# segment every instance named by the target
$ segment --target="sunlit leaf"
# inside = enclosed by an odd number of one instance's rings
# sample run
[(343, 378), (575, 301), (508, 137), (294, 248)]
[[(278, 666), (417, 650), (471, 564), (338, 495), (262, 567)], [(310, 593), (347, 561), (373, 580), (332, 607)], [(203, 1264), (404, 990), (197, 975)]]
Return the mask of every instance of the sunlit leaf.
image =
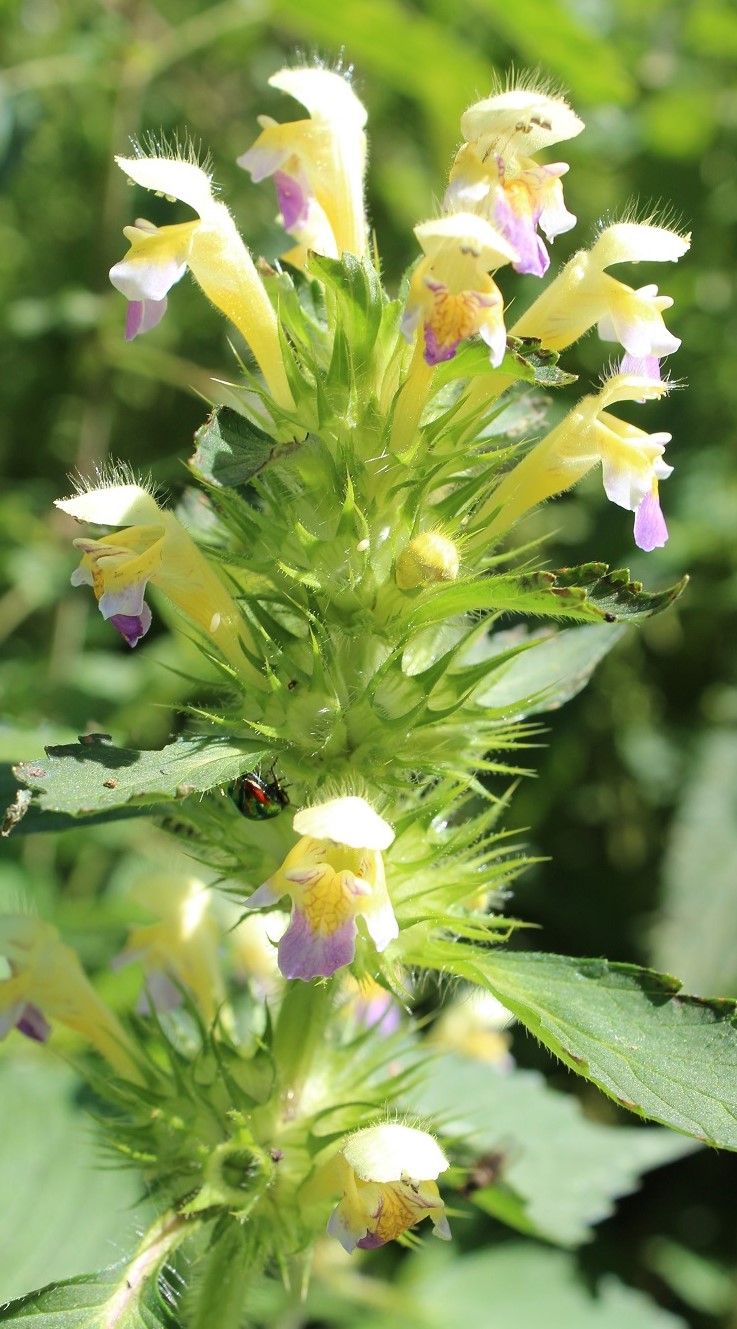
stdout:
[(230, 740), (207, 737), (178, 738), (160, 751), (141, 751), (115, 747), (106, 735), (86, 735), (78, 743), (48, 748), (44, 757), (32, 762), (24, 762), (14, 769), (17, 779), (36, 793), (35, 806), (47, 811), (84, 816), (103, 810), (118, 809), (127, 805), (149, 806), (164, 800), (180, 799), (230, 782), (262, 757), (264, 752)]
[(715, 1145), (737, 1150), (737, 1025), (734, 1001), (716, 998), (709, 1000), (681, 993), (679, 980), (632, 965), (543, 954), (492, 951), (474, 961), (493, 993), (566, 1065), (595, 1084), (624, 1107)]

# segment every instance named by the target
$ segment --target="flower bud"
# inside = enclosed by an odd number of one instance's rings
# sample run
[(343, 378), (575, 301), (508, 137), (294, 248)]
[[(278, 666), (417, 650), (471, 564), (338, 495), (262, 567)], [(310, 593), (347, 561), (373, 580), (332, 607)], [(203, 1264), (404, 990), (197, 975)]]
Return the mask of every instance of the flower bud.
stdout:
[(437, 532), (423, 532), (412, 540), (401, 553), (396, 563), (396, 584), (402, 590), (410, 590), (429, 582), (453, 581), (458, 575), (460, 560), (456, 545), (448, 538)]

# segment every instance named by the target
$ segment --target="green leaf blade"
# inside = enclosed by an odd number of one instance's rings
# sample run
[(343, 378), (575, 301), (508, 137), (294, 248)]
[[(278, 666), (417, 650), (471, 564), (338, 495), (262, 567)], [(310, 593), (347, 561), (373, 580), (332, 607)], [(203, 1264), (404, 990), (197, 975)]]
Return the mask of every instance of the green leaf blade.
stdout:
[(628, 570), (610, 571), (605, 564), (591, 563), (554, 572), (540, 571), (493, 575), (458, 583), (428, 593), (412, 614), (412, 626), (418, 628), (457, 614), (484, 611), (506, 611), (520, 614), (541, 615), (583, 622), (602, 622), (637, 621), (662, 611), (681, 595), (687, 583), (686, 578), (664, 591), (652, 593), (644, 591), (641, 583), (630, 581)]
[(16, 779), (36, 793), (34, 806), (46, 812), (82, 817), (101, 812), (112, 813), (129, 806), (149, 806), (167, 800), (178, 800), (230, 782), (264, 756), (263, 747), (249, 749), (247, 744), (223, 738), (199, 737), (179, 738), (159, 751), (141, 751), (116, 747), (103, 735), (87, 735), (79, 743), (49, 747), (44, 757), (15, 767)]
[(279, 443), (238, 412), (228, 407), (219, 407), (195, 434), (196, 450), (188, 464), (196, 477), (217, 488), (236, 488), (246, 484), (268, 465), (293, 451), (297, 443)]
[(623, 1107), (715, 1146), (737, 1150), (737, 1025), (734, 1000), (707, 999), (681, 993), (678, 980), (638, 966), (544, 954), (495, 951), (476, 958), (477, 971), (494, 994), (567, 1066), (591, 1081)]

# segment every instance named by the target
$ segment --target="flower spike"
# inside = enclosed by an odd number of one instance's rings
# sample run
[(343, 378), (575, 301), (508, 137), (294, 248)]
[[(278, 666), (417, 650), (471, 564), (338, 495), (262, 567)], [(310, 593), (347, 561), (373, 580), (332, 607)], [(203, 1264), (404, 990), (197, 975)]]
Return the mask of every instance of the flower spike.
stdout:
[(377, 951), (383, 951), (398, 935), (398, 927), (386, 888), (382, 853), (394, 840), (394, 831), (363, 798), (353, 796), (335, 799), (297, 812), (292, 823), (302, 837), (278, 870), (246, 902), (248, 909), (274, 905), (286, 894), (293, 899), (292, 919), (278, 946), (279, 967), (284, 977), (306, 980), (330, 976), (353, 961), (357, 934), (356, 916), (362, 916)]

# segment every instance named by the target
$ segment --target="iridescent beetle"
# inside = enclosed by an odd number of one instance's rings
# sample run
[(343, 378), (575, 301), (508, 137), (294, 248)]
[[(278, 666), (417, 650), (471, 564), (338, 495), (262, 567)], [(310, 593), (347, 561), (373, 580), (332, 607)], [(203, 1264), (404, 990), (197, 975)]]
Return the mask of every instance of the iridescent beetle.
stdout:
[(255, 820), (263, 820), (272, 818), (280, 814), (283, 809), (289, 806), (290, 801), (285, 788), (275, 774), (272, 767), (266, 780), (253, 771), (245, 772), (237, 778), (231, 791), (231, 795), (239, 810), (245, 817)]

